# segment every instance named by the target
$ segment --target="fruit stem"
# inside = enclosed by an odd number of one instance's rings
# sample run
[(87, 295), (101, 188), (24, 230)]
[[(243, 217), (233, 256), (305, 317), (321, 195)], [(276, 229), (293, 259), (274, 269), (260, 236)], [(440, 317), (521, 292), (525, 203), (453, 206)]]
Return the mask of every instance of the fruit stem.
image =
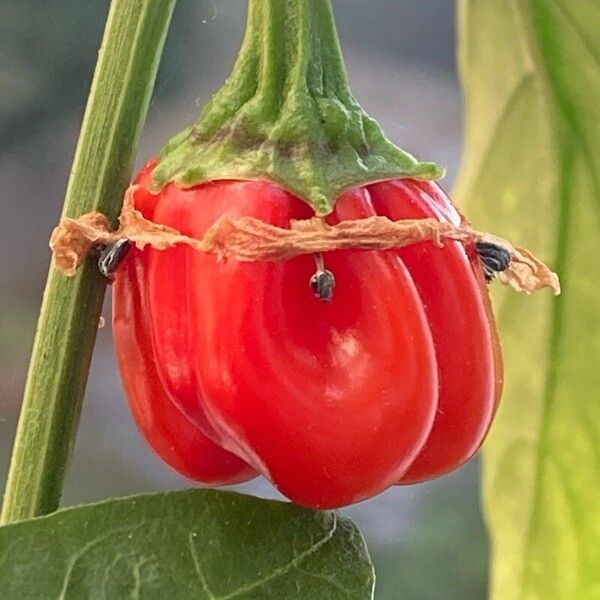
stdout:
[(383, 179), (402, 177), (429, 179), (441, 176), (443, 171), (431, 163), (422, 163), (387, 140), (379, 125), (363, 110), (350, 91), (335, 24), (330, 0), (249, 0), (246, 34), (232, 73), (223, 86), (207, 104), (196, 123), (173, 138), (162, 152), (153, 174), (155, 192), (171, 180), (186, 188), (215, 179), (272, 179), (310, 204), (318, 215), (328, 215), (340, 193), (349, 187)]

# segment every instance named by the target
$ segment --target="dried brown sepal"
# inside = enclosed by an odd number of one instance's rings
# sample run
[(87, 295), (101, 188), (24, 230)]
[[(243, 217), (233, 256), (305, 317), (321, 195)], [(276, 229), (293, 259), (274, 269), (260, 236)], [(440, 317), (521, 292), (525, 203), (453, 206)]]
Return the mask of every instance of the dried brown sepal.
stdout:
[(63, 218), (53, 231), (49, 244), (52, 249), (55, 267), (63, 274), (69, 277), (74, 276), (77, 269), (89, 253), (93, 246), (113, 237), (108, 219), (102, 214), (98, 212), (92, 212), (83, 215), (77, 219)]
[(510, 285), (514, 289), (519, 292), (530, 294), (541, 289), (548, 288), (552, 289), (555, 295), (560, 295), (560, 283), (558, 275), (550, 270), (547, 266), (534, 256), (531, 252), (524, 248), (514, 246), (514, 250), (510, 266), (507, 271), (499, 273), (498, 277), (500, 282), (506, 285)]
[(111, 232), (106, 218), (98, 213), (90, 213), (77, 219), (63, 218), (50, 239), (56, 267), (65, 275), (72, 276), (92, 247), (100, 243), (105, 244), (125, 237), (141, 249), (148, 245), (158, 250), (164, 250), (179, 244), (186, 244), (199, 251), (215, 254), (220, 258), (229, 258), (246, 262), (286, 260), (304, 254), (314, 254), (344, 249), (387, 250), (425, 241), (431, 242), (441, 247), (446, 239), (468, 242), (486, 241), (505, 247), (513, 257), (509, 268), (499, 275), (499, 280), (519, 291), (529, 294), (548, 286), (556, 294), (560, 293), (559, 278), (546, 265), (525, 249), (513, 246), (506, 241), (486, 233), (478, 232), (465, 222), (459, 226), (433, 219), (404, 220), (394, 221), (380, 215), (358, 220), (343, 221), (335, 225), (329, 225), (319, 218), (291, 222), (289, 229), (277, 227), (251, 217), (232, 219), (224, 215), (209, 228), (202, 239), (191, 238), (172, 228), (149, 221), (133, 206), (134, 185), (126, 192), (118, 231)]

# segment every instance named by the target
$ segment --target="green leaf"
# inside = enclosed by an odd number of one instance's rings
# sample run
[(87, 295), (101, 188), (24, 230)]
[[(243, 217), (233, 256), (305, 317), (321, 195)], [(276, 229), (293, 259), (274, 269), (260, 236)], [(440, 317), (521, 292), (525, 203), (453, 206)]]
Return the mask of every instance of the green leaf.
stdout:
[(147, 600), (231, 600), (371, 600), (375, 575), (363, 539), (351, 521), (335, 512), (314, 512), (289, 504), (213, 490), (189, 490), (119, 499), (63, 510), (51, 515), (0, 527), (0, 588), (3, 600), (38, 600), (42, 598), (113, 600), (137, 598)]
[(460, 59), (467, 104), (467, 155), (457, 194), (468, 216), (478, 228), (486, 228), (542, 255), (560, 274), (564, 293), (557, 299), (546, 293), (526, 298), (505, 290), (496, 290), (500, 331), (504, 347), (506, 382), (504, 398), (485, 450), (485, 508), (491, 536), (493, 561), (492, 596), (497, 599), (587, 600), (600, 598), (600, 326), (596, 262), (600, 256), (600, 4), (599, 0), (460, 0)]

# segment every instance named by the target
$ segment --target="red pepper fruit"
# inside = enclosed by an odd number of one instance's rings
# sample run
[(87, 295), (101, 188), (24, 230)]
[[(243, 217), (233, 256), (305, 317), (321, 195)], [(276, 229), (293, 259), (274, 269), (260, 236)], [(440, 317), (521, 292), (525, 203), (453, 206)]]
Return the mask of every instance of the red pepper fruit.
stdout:
[[(338, 283), (331, 304), (316, 302), (307, 284), (314, 267), (313, 257), (305, 256), (281, 263), (241, 263), (221, 260), (185, 247), (162, 251), (132, 251), (116, 276), (114, 292), (116, 344), (133, 413), (140, 415), (140, 405), (177, 412), (176, 405), (197, 425), (199, 442), (207, 444), (207, 437), (267, 475), (285, 495), (299, 503), (316, 507), (342, 506), (372, 496), (395, 482), (423, 481), (455, 469), (475, 452), (489, 427), (495, 404), (494, 336), (475, 274), (460, 243), (450, 242), (441, 250), (428, 242), (390, 252), (340, 251), (326, 255), (326, 266), (334, 272)], [(215, 182), (184, 190), (171, 183), (157, 196), (147, 192), (152, 163), (141, 174), (134, 202), (146, 217), (198, 238), (223, 214), (256, 217), (280, 226), (288, 226), (290, 219), (310, 218), (311, 208), (277, 186), (266, 182)], [(435, 200), (409, 179), (372, 185), (346, 193), (338, 200), (330, 221), (361, 218), (377, 213), (396, 218), (441, 217)], [(147, 432), (148, 439), (171, 466), (193, 479), (210, 483), (202, 465), (182, 470), (166, 452), (181, 434), (173, 427), (171, 442), (158, 447), (155, 432)], [(252, 475), (238, 464), (233, 479)], [(179, 459), (189, 460), (190, 449), (181, 448)], [(137, 383), (151, 379), (154, 391)], [(151, 365), (154, 373), (139, 373)]]
[[(172, 468), (193, 479), (208, 483), (234, 482), (262, 473), (293, 501), (315, 508), (337, 507), (368, 498), (395, 484), (421, 481), (447, 473), (469, 459), (480, 445), (493, 417), (501, 385), (501, 359), (481, 267), (471, 248), (449, 241), (441, 250), (428, 242), (385, 252), (346, 250), (324, 254), (325, 268), (335, 273), (336, 287), (331, 303), (318, 302), (308, 284), (315, 271), (315, 258), (308, 255), (277, 263), (224, 261), (186, 247), (129, 252), (114, 281), (115, 339), (121, 370), (134, 417), (151, 446)], [(375, 121), (364, 112), (350, 93), (328, 0), (249, 0), (248, 32), (232, 75), (203, 111), (197, 123), (171, 140), (156, 162), (149, 163), (140, 173), (133, 203), (147, 218), (199, 239), (222, 215), (254, 217), (284, 228), (293, 220), (322, 216), (331, 224), (381, 214), (396, 219), (430, 217), (460, 222), (459, 214), (433, 179), (442, 173), (433, 163), (421, 163), (389, 142)]]

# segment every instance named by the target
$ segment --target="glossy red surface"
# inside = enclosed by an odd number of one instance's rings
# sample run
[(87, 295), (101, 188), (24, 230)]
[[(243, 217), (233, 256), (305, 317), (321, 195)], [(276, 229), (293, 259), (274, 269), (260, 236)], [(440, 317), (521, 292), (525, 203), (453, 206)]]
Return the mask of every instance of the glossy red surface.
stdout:
[[(449, 241), (441, 248), (436, 248), (432, 242), (424, 242), (395, 250), (408, 269), (420, 296), (433, 337), (438, 365), (439, 387), (438, 407), (434, 426), (423, 449), (400, 481), (404, 483), (413, 483), (437, 477), (453, 470), (465, 462), (477, 451), (487, 432), (495, 409), (496, 397), (496, 367), (494, 363), (495, 330), (490, 322), (481, 288), (462, 243)], [(441, 220), (452, 213), (447, 209), (449, 201), (441, 202), (443, 193), (437, 184), (430, 182), (416, 182), (406, 179), (367, 186), (376, 212), (393, 220), (426, 218), (431, 217)]]
[(113, 329), (117, 357), (127, 398), (137, 426), (148, 443), (158, 456), (175, 471), (190, 479), (212, 485), (232, 484), (254, 478), (257, 472), (238, 457), (224, 450), (206, 437), (199, 430), (172, 402), (165, 392), (158, 376), (144, 286), (145, 266), (148, 251), (140, 252), (133, 249), (116, 274), (113, 289)]
[[(143, 309), (137, 292), (139, 288), (131, 284), (141, 275), (140, 270), (143, 262), (141, 254), (137, 257), (131, 257), (115, 281), (115, 292), (120, 298), (115, 307), (113, 323), (115, 334), (117, 354), (124, 387), (137, 425), (146, 440), (159, 457), (174, 470), (189, 479), (213, 485), (233, 484), (253, 478), (257, 472), (238, 457), (224, 450), (206, 437), (172, 402), (164, 392), (156, 371), (156, 363), (151, 355), (152, 349), (150, 334), (143, 320)], [(137, 319), (138, 327), (131, 326)]]

